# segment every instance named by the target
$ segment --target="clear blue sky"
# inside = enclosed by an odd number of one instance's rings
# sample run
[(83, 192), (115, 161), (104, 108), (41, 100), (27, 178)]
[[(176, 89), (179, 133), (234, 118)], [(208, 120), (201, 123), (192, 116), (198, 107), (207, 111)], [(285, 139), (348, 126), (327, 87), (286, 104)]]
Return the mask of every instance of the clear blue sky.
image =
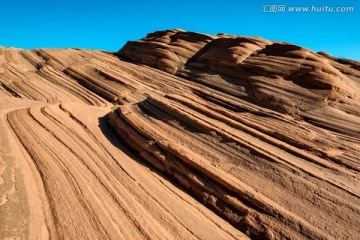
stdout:
[[(208, 0), (194, 1), (186, 0), (146, 1), (142, 0), (134, 1), (98, 0), (0, 0), (0, 45), (27, 49), (44, 47), (49, 48), (75, 47), (113, 51), (120, 49), (127, 40), (136, 40), (143, 37), (148, 33), (157, 30), (180, 28), (190, 31), (196, 31), (205, 33), (216, 34), (221, 32), (240, 35), (259, 36), (272, 40), (277, 40), (289, 42), (309, 48), (315, 51), (323, 50), (335, 56), (360, 60), (360, 1), (348, 0), (246, 0)], [(274, 5), (281, 4), (288, 6), (353, 6), (356, 10), (351, 13), (291, 13), (287, 11), (283, 13), (261, 13), (262, 4)]]

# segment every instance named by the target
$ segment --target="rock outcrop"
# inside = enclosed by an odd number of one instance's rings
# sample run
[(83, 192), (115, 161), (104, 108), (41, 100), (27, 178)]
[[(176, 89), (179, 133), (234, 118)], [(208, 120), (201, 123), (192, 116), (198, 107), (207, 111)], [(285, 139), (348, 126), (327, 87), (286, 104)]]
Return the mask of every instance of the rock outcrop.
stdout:
[(360, 102), (359, 98), (360, 82), (359, 62), (335, 58), (323, 52), (317, 53), (288, 43), (274, 42), (257, 37), (244, 37), (221, 34), (215, 36), (176, 30), (154, 32), (139, 41), (129, 42), (117, 53), (76, 49), (47, 49), (23, 50), (0, 47), (0, 238), (48, 239), (328, 239), (357, 239), (360, 233)]
[[(217, 36), (211, 36), (173, 30), (152, 33), (143, 39), (136, 42), (129, 42), (118, 52), (118, 56), (137, 62), (183, 77), (212, 86), (228, 84), (227, 93), (236, 96), (246, 98), (250, 101), (254, 101), (260, 105), (292, 114), (296, 114), (325, 106), (329, 102), (347, 102), (356, 97), (356, 89), (351, 80), (338, 69), (326, 58), (301, 47), (285, 43), (273, 42), (258, 38), (231, 36), (222, 34)], [(238, 89), (231, 90), (234, 86)]]

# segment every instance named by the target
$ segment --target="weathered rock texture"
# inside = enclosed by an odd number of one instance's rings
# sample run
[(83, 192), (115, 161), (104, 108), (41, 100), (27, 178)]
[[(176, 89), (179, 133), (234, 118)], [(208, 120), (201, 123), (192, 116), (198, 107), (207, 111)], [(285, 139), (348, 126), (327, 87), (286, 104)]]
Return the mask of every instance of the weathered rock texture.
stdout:
[(358, 62), (334, 58), (325, 53), (316, 53), (294, 45), (257, 38), (222, 35), (213, 36), (176, 30), (155, 32), (136, 42), (129, 42), (116, 54), (98, 51), (72, 49), (28, 51), (4, 48), (0, 48), (0, 215), (0, 238), (11, 237), (65, 239), (245, 239), (249, 237), (253, 239), (358, 239), (360, 232), (360, 71)]

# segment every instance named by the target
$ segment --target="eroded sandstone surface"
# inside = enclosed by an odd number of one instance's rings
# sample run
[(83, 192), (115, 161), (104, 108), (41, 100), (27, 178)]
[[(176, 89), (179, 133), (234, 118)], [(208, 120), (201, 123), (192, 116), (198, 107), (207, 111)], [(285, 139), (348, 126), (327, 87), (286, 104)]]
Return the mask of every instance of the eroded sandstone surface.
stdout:
[(222, 34), (214, 36), (175, 29), (151, 33), (141, 40), (128, 42), (118, 53), (77, 49), (46, 49), (24, 50), (0, 47), (0, 238), (47, 239), (316, 239), (358, 239), (360, 234), (360, 64), (355, 61), (335, 58), (323, 52), (317, 53), (288, 43), (268, 41), (259, 37), (245, 37)]

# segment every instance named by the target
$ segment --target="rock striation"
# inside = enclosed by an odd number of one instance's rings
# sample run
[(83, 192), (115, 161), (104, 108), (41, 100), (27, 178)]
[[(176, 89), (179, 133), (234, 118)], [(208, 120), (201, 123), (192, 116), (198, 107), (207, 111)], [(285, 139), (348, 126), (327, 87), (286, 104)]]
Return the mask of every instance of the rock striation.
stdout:
[(245, 37), (222, 34), (214, 36), (175, 29), (151, 33), (141, 40), (128, 42), (118, 53), (76, 49), (45, 49), (23, 50), (0, 47), (0, 238), (49, 239), (329, 239), (358, 239), (360, 226), (360, 64), (355, 61), (335, 58), (323, 52), (316, 53), (304, 48), (286, 43), (269, 41), (258, 37)]

